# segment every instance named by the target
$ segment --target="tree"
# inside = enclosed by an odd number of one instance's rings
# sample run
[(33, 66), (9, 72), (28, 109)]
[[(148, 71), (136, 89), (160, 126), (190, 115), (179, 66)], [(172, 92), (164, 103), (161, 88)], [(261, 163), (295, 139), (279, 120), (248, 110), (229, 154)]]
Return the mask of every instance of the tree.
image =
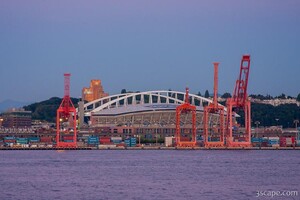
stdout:
[(198, 94), (198, 96), (202, 96), (200, 92), (198, 92), (197, 96)]
[(299, 102), (300, 102), (300, 93), (299, 93), (296, 100)]
[(121, 92), (121, 94), (127, 93), (126, 89), (122, 89)]
[(274, 99), (273, 98), (271, 95), (267, 94), (266, 97), (267, 101), (268, 100)]
[(276, 97), (279, 99), (286, 99), (287, 98), (285, 94), (283, 93), (280, 95)]
[(207, 98), (209, 98), (210, 94), (209, 96), (209, 91), (207, 90), (206, 89), (204, 97)]
[(231, 98), (231, 94), (227, 92), (225, 93), (220, 97), (222, 98), (226, 98), (224, 99)]

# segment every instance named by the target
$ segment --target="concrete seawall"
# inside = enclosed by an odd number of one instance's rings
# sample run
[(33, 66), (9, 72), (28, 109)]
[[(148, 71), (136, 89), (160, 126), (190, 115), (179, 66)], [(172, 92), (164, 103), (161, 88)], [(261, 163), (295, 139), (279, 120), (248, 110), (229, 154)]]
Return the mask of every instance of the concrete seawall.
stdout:
[(42, 147), (36, 147), (32, 148), (30, 147), (26, 148), (22, 147), (0, 147), (0, 150), (58, 150), (56, 151), (63, 150), (300, 150), (300, 147), (243, 147), (234, 147), (236, 148), (228, 147), (221, 147), (223, 148), (217, 147), (212, 147), (208, 148), (202, 147), (185, 147), (187, 148), (179, 147), (103, 147), (99, 148), (95, 147), (84, 147), (70, 148)]

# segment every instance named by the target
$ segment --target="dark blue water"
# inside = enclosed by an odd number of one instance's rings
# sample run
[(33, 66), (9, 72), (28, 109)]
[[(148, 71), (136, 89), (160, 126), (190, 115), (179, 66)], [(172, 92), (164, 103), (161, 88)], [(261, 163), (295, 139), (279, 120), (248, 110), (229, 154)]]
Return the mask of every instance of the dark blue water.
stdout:
[(300, 151), (252, 151), (248, 150), (226, 151), (190, 151), (136, 150), (119, 151), (115, 150), (107, 151), (98, 151), (67, 151), (63, 152), (49, 151), (0, 151), (0, 199), (77, 199), (144, 199), (148, 200), (157, 199), (234, 199), (300, 199), (300, 196), (295, 197), (256, 197), (258, 191), (273, 191), (296, 190), (300, 193)]

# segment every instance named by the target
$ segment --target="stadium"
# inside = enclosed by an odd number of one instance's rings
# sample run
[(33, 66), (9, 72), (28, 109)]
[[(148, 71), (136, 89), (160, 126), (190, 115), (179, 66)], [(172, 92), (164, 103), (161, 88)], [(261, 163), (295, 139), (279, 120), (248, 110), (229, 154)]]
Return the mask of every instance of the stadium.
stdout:
[[(121, 134), (132, 135), (140, 134), (145, 137), (153, 137), (154, 133), (157, 137), (174, 136), (175, 132), (176, 118), (176, 107), (185, 101), (185, 92), (160, 90), (158, 91), (152, 91), (128, 93), (113, 95), (101, 98), (85, 104), (84, 103), (83, 108), (79, 108), (79, 116), (83, 113), (86, 118), (88, 118), (90, 126), (94, 127), (99, 133), (120, 136), (124, 136)], [(197, 132), (200, 134), (203, 127), (203, 109), (205, 105), (209, 104), (212, 100), (190, 93), (189, 98), (190, 103), (196, 106), (197, 112), (196, 119)], [(180, 119), (180, 124), (182, 129), (189, 134), (191, 126), (191, 115), (185, 113)], [(214, 115), (210, 115), (210, 121), (218, 122), (218, 117)]]

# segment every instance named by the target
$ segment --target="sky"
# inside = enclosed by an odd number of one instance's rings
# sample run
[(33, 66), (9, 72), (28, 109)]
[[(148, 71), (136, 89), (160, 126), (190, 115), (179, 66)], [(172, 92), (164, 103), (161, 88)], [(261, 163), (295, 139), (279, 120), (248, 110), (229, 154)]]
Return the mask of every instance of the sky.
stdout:
[(300, 92), (299, 84), (300, 78), (300, 0), (294, 0), (185, 0), (42, 0), (0, 0), (0, 101), (8, 99), (30, 102), (38, 102), (55, 96), (63, 97), (63, 73), (71, 73), (71, 96), (80, 98), (82, 88), (89, 85), (91, 79), (101, 79), (104, 90), (110, 94), (118, 94), (123, 88), (131, 91), (170, 90), (184, 91), (187, 85), (192, 93), (203, 93), (206, 89), (213, 92), (213, 62), (219, 61), (219, 93), (232, 92), (239, 72), (240, 62), (243, 54), (251, 54), (248, 94), (269, 94), (273, 96), (283, 94), (295, 96)]

